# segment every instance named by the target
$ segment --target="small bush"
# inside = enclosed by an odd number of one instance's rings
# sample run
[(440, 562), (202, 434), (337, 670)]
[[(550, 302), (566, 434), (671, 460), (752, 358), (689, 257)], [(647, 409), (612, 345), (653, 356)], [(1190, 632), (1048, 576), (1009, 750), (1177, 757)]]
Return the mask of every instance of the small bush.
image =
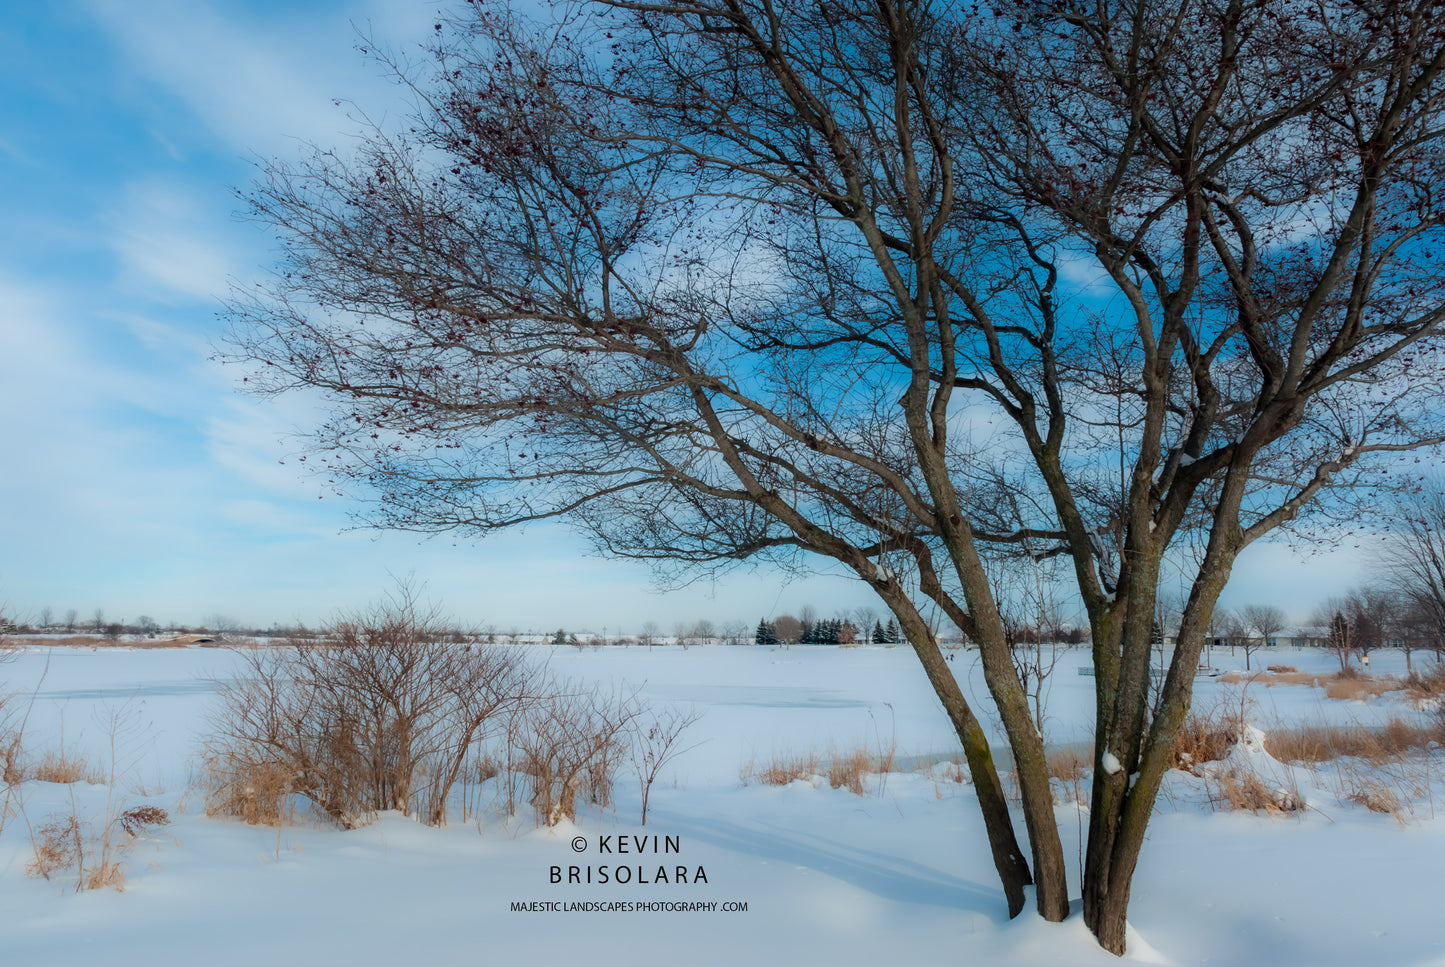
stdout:
[(1267, 665), (1267, 671), (1271, 673), (1282, 674), (1288, 674), (1297, 673), (1298, 669), (1294, 666), (1279, 664)]

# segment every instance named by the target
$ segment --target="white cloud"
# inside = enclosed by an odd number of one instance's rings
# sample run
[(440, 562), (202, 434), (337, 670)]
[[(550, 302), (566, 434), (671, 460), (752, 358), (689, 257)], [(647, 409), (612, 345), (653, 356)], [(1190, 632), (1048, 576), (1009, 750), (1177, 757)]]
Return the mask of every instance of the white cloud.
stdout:
[[(336, 100), (398, 104), (396, 91), (354, 48), (358, 38), (344, 10), (293, 12), (263, 20), (253, 11), (224, 10), (215, 3), (174, 0), (90, 0), (89, 9), (139, 71), (155, 79), (184, 101), (214, 134), (238, 150), (263, 152), (278, 149), (286, 139), (327, 140), (335, 133), (355, 129)], [(390, 31), (422, 26), (414, 17), (389, 16), (382, 25)]]
[(216, 229), (217, 214), (208, 210), (191, 191), (151, 178), (128, 185), (120, 204), (104, 217), (114, 232), (110, 245), (121, 260), (128, 286), (158, 299), (157, 285), (165, 292), (205, 301), (214, 301), (224, 295), (230, 282), (244, 263), (226, 238), (226, 231)]

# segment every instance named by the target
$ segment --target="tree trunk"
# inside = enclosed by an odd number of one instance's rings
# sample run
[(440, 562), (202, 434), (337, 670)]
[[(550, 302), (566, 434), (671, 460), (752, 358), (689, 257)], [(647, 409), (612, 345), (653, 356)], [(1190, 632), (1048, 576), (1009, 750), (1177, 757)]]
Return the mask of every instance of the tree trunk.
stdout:
[(899, 621), (900, 626), (919, 659), (961, 742), (982, 814), (995, 866), (1004, 890), (1010, 918), (1017, 916), (1025, 905), (1024, 888), (1032, 883), (1029, 868), (1017, 841), (999, 775), (984, 730), (974, 715), (926, 623), (893, 584), (878, 590)]

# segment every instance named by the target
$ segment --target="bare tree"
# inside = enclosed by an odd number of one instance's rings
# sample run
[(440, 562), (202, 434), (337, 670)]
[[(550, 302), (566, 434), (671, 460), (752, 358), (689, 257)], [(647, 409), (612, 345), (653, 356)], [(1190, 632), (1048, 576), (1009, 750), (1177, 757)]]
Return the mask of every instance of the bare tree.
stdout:
[(1281, 608), (1269, 605), (1255, 604), (1242, 607), (1238, 610), (1239, 617), (1245, 628), (1239, 642), (1245, 653), (1247, 670), (1251, 669), (1251, 654), (1256, 648), (1269, 646), (1273, 638), (1286, 626), (1287, 617)]
[[(339, 481), (377, 496), (375, 524), (429, 531), (483, 530), (567, 516), (608, 553), (649, 559), (669, 573), (818, 554), (863, 580), (897, 619), (963, 744), (1010, 913), (1020, 912), (1030, 881), (1042, 916), (1062, 920), (1070, 904), (1046, 758), (1015, 668), (985, 558), (990, 548), (1029, 546), (1067, 563), (1090, 622), (1096, 678), (1097, 753), (1082, 890), (1085, 920), (1106, 949), (1122, 953), (1132, 877), (1217, 598), (1243, 548), (1314, 510), (1346, 511), (1354, 484), (1379, 483), (1386, 456), (1440, 442), (1437, 346), (1445, 279), (1438, 259), (1442, 13), (1394, 0), (1244, 3), (999, 1), (986, 9), (892, 0), (869, 5), (793, 0), (618, 0), (558, 6), (547, 24), (481, 4), (437, 30), (435, 73), (418, 84), (419, 115), (350, 149), (267, 166), (249, 202), (284, 237), (286, 257), (271, 289), (235, 301), (232, 358), (256, 363), (250, 385), (262, 393), (314, 387), (336, 402), (314, 441)], [(977, 642), (989, 695), (1013, 751), (1031, 860), (1020, 847), (984, 731), (946, 664), (932, 629), (942, 616)], [(1150, 641), (1162, 562), (1181, 545), (1194, 545), (1177, 643), (1156, 708), (1149, 694)], [(961, 427), (991, 417), (998, 435), (975, 443)]]
[(751, 643), (750, 638), (751, 629), (746, 622), (739, 619), (731, 619), (722, 626), (722, 635), (726, 644), (732, 646), (738, 646)]
[(78, 615), (76, 609), (67, 609), (64, 616), (65, 630), (68, 634), (75, 632)]
[(1399, 523), (1393, 532), (1384, 552), (1385, 564), (1401, 603), (1409, 633), (1404, 635), (1408, 666), (1410, 652), (1417, 642), (1438, 652), (1445, 650), (1445, 489), (1438, 480), (1418, 493), (1399, 502), (1396, 519)]
[(785, 614), (775, 619), (771, 622), (774, 634), (780, 643), (789, 644), (799, 642), (804, 632), (803, 623), (797, 618), (791, 615)]

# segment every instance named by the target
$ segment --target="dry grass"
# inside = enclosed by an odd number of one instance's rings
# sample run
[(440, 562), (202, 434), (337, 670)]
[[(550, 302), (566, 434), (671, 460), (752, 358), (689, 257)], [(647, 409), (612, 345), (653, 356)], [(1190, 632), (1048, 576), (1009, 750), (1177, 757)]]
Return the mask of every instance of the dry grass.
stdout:
[(132, 639), (127, 637), (112, 639), (97, 635), (71, 635), (62, 638), (52, 637), (18, 637), (11, 640), (18, 646), (36, 648), (70, 647), (91, 649), (121, 647), (137, 649), (172, 648), (186, 648), (188, 643), (177, 639)]
[(1436, 661), (1427, 671), (1413, 671), (1403, 681), (1403, 685), (1412, 700), (1419, 701), (1445, 696), (1445, 662)]
[(1445, 742), (1445, 726), (1438, 722), (1425, 725), (1415, 725), (1393, 717), (1384, 727), (1376, 729), (1355, 725), (1349, 726), (1318, 724), (1291, 727), (1279, 726), (1268, 732), (1265, 742), (1267, 750), (1277, 759), (1285, 762), (1313, 764), (1345, 757), (1358, 758), (1377, 765), (1396, 760), (1409, 753), (1428, 750), (1431, 743)]
[(1376, 697), (1390, 691), (1397, 691), (1403, 686), (1400, 681), (1392, 677), (1364, 677), (1350, 678), (1337, 676), (1335, 680), (1329, 683), (1326, 688), (1327, 697), (1343, 701), (1362, 700), (1369, 697)]
[(963, 784), (971, 782), (971, 775), (966, 763), (961, 756), (940, 764), (936, 774), (945, 780), (958, 784)]
[[(826, 776), (833, 789), (845, 788), (860, 796), (868, 793), (867, 778), (871, 775), (885, 775), (895, 770), (896, 750), (891, 747), (874, 750), (863, 744), (841, 752), (834, 749), (824, 756), (813, 750), (797, 755), (775, 753), (762, 762), (751, 758), (740, 770), (740, 779), (744, 785), (754, 783), (783, 786), (799, 779), (808, 780), (817, 775)], [(960, 766), (962, 776), (955, 781), (967, 781), (967, 769)]]
[(789, 755), (774, 753), (761, 765), (751, 758), (740, 770), (740, 779), (744, 785), (756, 782), (766, 785), (786, 785), (798, 779), (808, 779), (819, 773), (819, 757), (816, 752), (810, 751), (801, 755)]
[(1085, 781), (1092, 767), (1093, 751), (1091, 747), (1087, 752), (1073, 747), (1054, 751), (1046, 756), (1050, 777), (1058, 782), (1054, 787), (1054, 797), (1058, 804), (1075, 803), (1088, 804), (1090, 793)]
[(1220, 681), (1227, 684), (1252, 685), (1257, 684), (1266, 687), (1273, 687), (1281, 685), (1317, 685), (1332, 680), (1335, 676), (1296, 672), (1281, 673), (1263, 672), (1246, 673), (1242, 672), (1231, 672), (1221, 677)]
[(202, 760), (200, 782), (207, 816), (233, 817), (249, 824), (279, 827), (295, 820), (291, 797), (296, 771), (280, 762), (257, 760), (238, 755), (210, 754)]
[(1267, 671), (1250, 674), (1233, 672), (1221, 677), (1221, 681), (1227, 684), (1261, 685), (1267, 688), (1286, 685), (1324, 686), (1328, 698), (1344, 701), (1361, 700), (1407, 687), (1406, 683), (1391, 676), (1364, 676), (1354, 668), (1330, 674), (1315, 674), (1297, 671), (1292, 666), (1272, 665)]
[(1408, 810), (1395, 789), (1382, 779), (1362, 779), (1355, 777), (1352, 782), (1352, 787), (1343, 798), (1347, 801), (1361, 805), (1372, 812), (1390, 815), (1403, 827)]
[(1296, 790), (1280, 788), (1272, 789), (1254, 773), (1236, 766), (1210, 775), (1205, 779), (1209, 804), (1217, 810), (1243, 810), (1275, 816), (1298, 812), (1305, 808), (1303, 801)]
[(1203, 763), (1221, 760), (1238, 740), (1244, 725), (1242, 710), (1220, 703), (1211, 708), (1196, 708), (1191, 710), (1175, 739), (1171, 751), (1169, 768), (1180, 769), (1198, 774), (1198, 766)]
[(47, 751), (38, 759), (18, 767), (21, 777), (28, 780), (66, 784), (81, 782), (97, 785), (106, 783), (103, 770), (90, 764), (83, 756), (53, 749)]
[(865, 781), (871, 770), (872, 757), (866, 748), (858, 747), (846, 753), (830, 755), (826, 773), (833, 789), (846, 787), (850, 791), (858, 795), (863, 795), (865, 791)]

